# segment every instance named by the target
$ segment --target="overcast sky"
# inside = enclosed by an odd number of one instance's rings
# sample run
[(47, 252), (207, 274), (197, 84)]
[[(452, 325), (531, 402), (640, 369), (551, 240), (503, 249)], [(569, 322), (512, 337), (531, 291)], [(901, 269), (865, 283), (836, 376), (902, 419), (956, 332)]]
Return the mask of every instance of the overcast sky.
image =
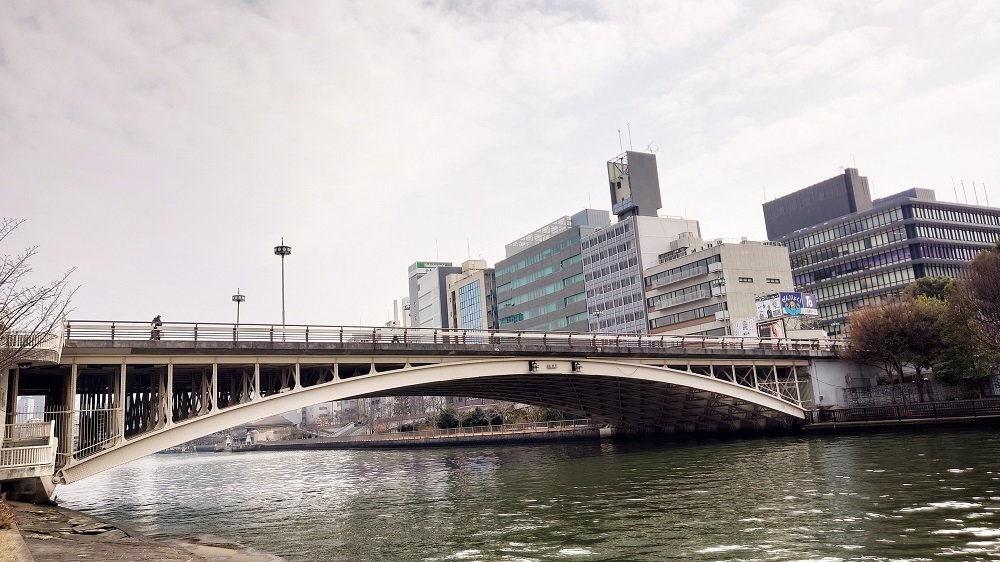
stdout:
[(760, 203), (830, 177), (856, 164), (878, 197), (916, 186), (936, 189), (939, 199), (954, 200), (952, 180), (965, 179), (967, 198), (1000, 202), (1000, 2), (993, 0), (814, 2), (441, 2), (50, 2), (1, 0), (0, 13), (0, 215), (28, 220), (1, 250), (4, 254), (37, 243), (36, 272), (40, 280), (77, 266), (74, 318), (233, 322), (236, 311), (230, 298), (239, 286), (245, 296), (243, 322), (280, 323), (280, 259), (272, 253), (282, 236), (294, 251), (286, 261), (287, 323), (373, 325), (391, 319), (392, 300), (406, 295), (406, 266), (417, 260), (503, 259), (505, 244), (548, 222), (586, 207), (610, 208), (604, 163), (625, 148), (656, 147), (665, 214), (699, 219), (704, 236), (765, 238)]

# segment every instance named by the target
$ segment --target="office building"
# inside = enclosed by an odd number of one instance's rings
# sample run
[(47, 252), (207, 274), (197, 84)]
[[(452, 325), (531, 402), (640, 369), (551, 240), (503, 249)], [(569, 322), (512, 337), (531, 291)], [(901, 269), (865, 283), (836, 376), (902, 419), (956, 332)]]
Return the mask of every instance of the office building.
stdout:
[(442, 262), (418, 261), (408, 267), (410, 318), (410, 326), (416, 328), (443, 328), (448, 327), (447, 299), (446, 292), (447, 287), (445, 279), (448, 274), (461, 273), (461, 268), (452, 266), (451, 262)]
[(564, 216), (506, 245), (506, 258), (496, 263), (496, 296), (498, 304), (499, 328), (506, 330), (587, 331), (589, 327), (581, 250), (581, 240), (599, 229), (608, 227), (610, 223), (609, 212), (600, 210), (586, 209), (571, 216)]
[(788, 251), (783, 245), (771, 242), (704, 240), (691, 234), (683, 234), (670, 244), (670, 250), (657, 257), (659, 263), (644, 270), (645, 302), (650, 334), (706, 335), (711, 336), (733, 335), (756, 336), (757, 297), (782, 291), (791, 291), (793, 286)]
[(643, 277), (643, 271), (646, 266), (658, 263), (659, 255), (669, 250), (670, 243), (683, 233), (690, 233), (697, 237), (701, 236), (699, 222), (680, 218), (657, 216), (661, 201), (655, 155), (628, 151), (606, 163), (613, 209), (619, 221), (584, 238), (582, 244), (583, 266), (590, 331), (625, 333), (648, 333)]
[[(915, 279), (926, 276), (960, 277), (966, 264), (980, 251), (993, 245), (1000, 236), (1000, 208), (937, 201), (933, 190), (915, 188), (873, 201), (866, 200), (867, 182), (855, 169), (849, 169), (841, 176), (809, 187), (764, 205), (765, 221), (772, 240), (784, 244), (789, 251), (795, 290), (815, 294), (819, 302), (821, 326), (830, 333), (842, 333), (847, 316), (857, 307), (878, 302), (888, 296), (894, 296)], [(788, 214), (823, 218), (822, 222), (803, 226)], [(863, 188), (840, 189), (828, 186), (861, 184)], [(832, 218), (829, 209), (848, 212)], [(825, 212), (814, 207), (826, 207)]]
[(486, 260), (468, 260), (462, 264), (462, 272), (446, 275), (447, 308), (449, 316), (448, 327), (461, 329), (482, 330), (497, 328), (497, 316), (495, 278), (495, 270), (487, 267)]

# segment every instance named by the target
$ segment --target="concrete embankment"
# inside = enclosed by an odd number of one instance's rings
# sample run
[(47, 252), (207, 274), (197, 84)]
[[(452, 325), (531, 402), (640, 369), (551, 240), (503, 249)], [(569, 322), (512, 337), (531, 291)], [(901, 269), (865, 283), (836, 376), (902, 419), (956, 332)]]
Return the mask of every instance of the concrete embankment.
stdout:
[(897, 430), (903, 428), (940, 428), (965, 427), (1000, 426), (1000, 416), (967, 416), (965, 417), (933, 418), (908, 418), (900, 419), (817, 422), (804, 426), (803, 430), (807, 433), (836, 433), (859, 432), (887, 430)]
[(16, 529), (3, 531), (0, 535), (0, 561), (25, 562), (34, 560), (41, 561), (64, 562), (84, 560), (144, 562), (282, 562), (280, 557), (253, 551), (235, 543), (213, 537), (192, 538), (181, 540), (158, 540), (142, 536), (123, 527), (109, 524), (89, 515), (52, 505), (41, 505), (7, 501), (6, 505), (11, 509), (16, 522)]
[(317, 438), (267, 442), (239, 446), (232, 448), (234, 452), (258, 450), (352, 449), (379, 448), (440, 447), (515, 444), (562, 441), (587, 440), (598, 440), (601, 436), (601, 429), (597, 427), (581, 427), (560, 430), (510, 433), (489, 433), (422, 436), (408, 436), (404, 433), (392, 434), (388, 436), (378, 434), (347, 439), (329, 438)]

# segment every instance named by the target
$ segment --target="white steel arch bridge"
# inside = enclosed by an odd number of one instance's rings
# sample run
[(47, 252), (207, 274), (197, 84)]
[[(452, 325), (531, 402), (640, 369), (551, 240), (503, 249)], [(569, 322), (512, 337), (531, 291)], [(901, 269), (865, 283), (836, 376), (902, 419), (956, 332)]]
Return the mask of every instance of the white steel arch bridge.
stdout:
[(61, 347), (54, 360), (11, 371), (8, 395), (46, 395), (46, 421), (53, 421), (59, 442), (52, 483), (73, 482), (168, 447), (250, 421), (326, 401), (378, 396), (433, 395), (489, 398), (557, 408), (629, 431), (701, 432), (789, 427), (796, 425), (811, 404), (810, 369), (812, 359), (833, 357), (835, 350), (829, 341), (710, 337), (408, 329), (369, 327), (296, 326), (166, 323), (154, 332), (146, 322), (68, 321), (60, 337)]

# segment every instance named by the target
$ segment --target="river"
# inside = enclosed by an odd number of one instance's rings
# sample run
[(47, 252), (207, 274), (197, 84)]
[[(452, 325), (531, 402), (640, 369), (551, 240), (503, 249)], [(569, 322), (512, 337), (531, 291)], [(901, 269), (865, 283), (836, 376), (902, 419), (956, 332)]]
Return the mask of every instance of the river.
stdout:
[(802, 560), (828, 561), (1000, 560), (1000, 431), (993, 429), (954, 430), (722, 440), (661, 444), (592, 442), (480, 448), (276, 452), (231, 454), (155, 455), (56, 490), (61, 504), (158, 537), (213, 535), (237, 541), (291, 561), (546, 560)]

